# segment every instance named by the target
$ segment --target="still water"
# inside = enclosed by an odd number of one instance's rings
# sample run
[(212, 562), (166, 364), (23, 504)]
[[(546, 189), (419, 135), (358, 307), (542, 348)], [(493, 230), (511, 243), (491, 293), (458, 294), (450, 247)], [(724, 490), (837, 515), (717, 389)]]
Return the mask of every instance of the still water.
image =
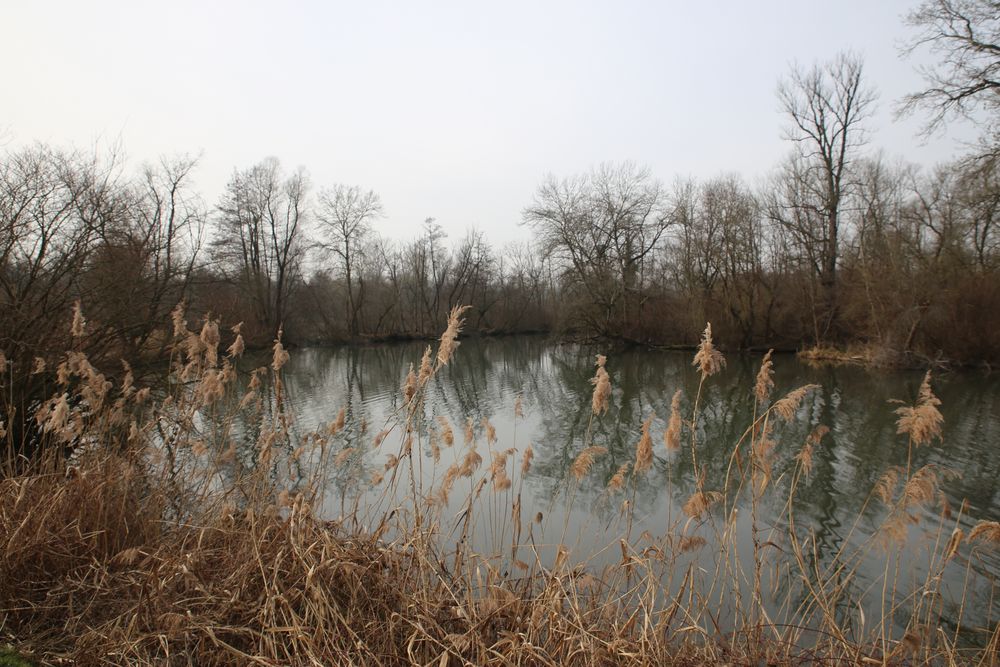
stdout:
[[(518, 471), (523, 450), (530, 444), (535, 455), (529, 473), (506, 494), (521, 494), (522, 514), (533, 527), (521, 537), (545, 556), (557, 542), (567, 544), (574, 560), (595, 567), (620, 559), (619, 538), (625, 537), (637, 547), (680, 528), (695, 531), (680, 509), (696, 488), (687, 425), (681, 451), (668, 453), (662, 441), (674, 391), (682, 390), (682, 412), (689, 420), (700, 379), (688, 353), (629, 350), (617, 353), (576, 345), (558, 345), (539, 337), (464, 340), (451, 363), (432, 379), (423, 411), (429, 425), (443, 415), (456, 433), (454, 447), (442, 447), (440, 463), (435, 464), (426, 437), (419, 440), (418, 474), (428, 490), (440, 482), (448, 465), (462, 457), (464, 425), (472, 419), (478, 449), (488, 467), (491, 451), (518, 450), (508, 470)], [(826, 425), (831, 430), (814, 450), (813, 470), (799, 482), (793, 503), (796, 527), (813, 535), (809, 550), (820, 561), (872, 542), (887, 508), (870, 493), (881, 475), (890, 467), (907, 465), (907, 440), (896, 432), (895, 399), (911, 405), (923, 376), (921, 372), (873, 371), (852, 367), (809, 367), (788, 354), (774, 357), (774, 398), (809, 382), (821, 387), (806, 397), (792, 422), (775, 427), (773, 480), (762, 501), (758, 523), (766, 528), (788, 526), (788, 489), (796, 455), (815, 426)], [(325, 511), (335, 515), (356, 498), (372, 497), (371, 478), (378, 475), (390, 453), (400, 453), (398, 431), (376, 449), (371, 442), (402, 403), (400, 388), (410, 363), (419, 364), (423, 343), (296, 350), (285, 370), (286, 388), (299, 433), (322, 427), (346, 407), (347, 422), (336, 446), (360, 452), (347, 467), (329, 472)], [(966, 532), (976, 521), (1000, 519), (1000, 379), (978, 372), (936, 373), (932, 388), (942, 402), (943, 440), (913, 451), (913, 469), (933, 462), (956, 474), (942, 479), (942, 491), (955, 514), (942, 533), (946, 541), (957, 519)], [(705, 472), (704, 489), (721, 489), (732, 462), (731, 452), (753, 419), (753, 388), (760, 357), (730, 356), (725, 370), (704, 383), (695, 433), (697, 463)], [(944, 618), (957, 617), (959, 604), (946, 598), (967, 589), (962, 623), (987, 628), (993, 621), (994, 580), (1000, 571), (1000, 548), (981, 545), (965, 549), (943, 571)], [(921, 581), (928, 567), (921, 550), (940, 536), (940, 502), (922, 512), (904, 547), (896, 552), (902, 580)], [(505, 549), (510, 542), (509, 500), (495, 500), (487, 488), (475, 539), (481, 549)], [(625, 492), (611, 493), (607, 485), (620, 466), (634, 460), (643, 420), (653, 414), (654, 461), (652, 470), (628, 482)], [(613, 391), (608, 413), (592, 418), (591, 400), (594, 354), (605, 351)], [(890, 548), (872, 547), (853, 585), (860, 591), (878, 588)], [(587, 444), (607, 448), (580, 482), (570, 476), (570, 465)], [(743, 513), (735, 528), (742, 558), (753, 548), (746, 491), (736, 503)], [(470, 488), (467, 479), (457, 486), (446, 518), (458, 514)], [(634, 504), (633, 521), (624, 525), (621, 511), (623, 500)], [(776, 538), (771, 559), (780, 560), (789, 550)], [(496, 429), (496, 443), (488, 443), (483, 419)], [(521, 398), (523, 417), (515, 417), (515, 403)], [(541, 511), (541, 523), (530, 521)]]

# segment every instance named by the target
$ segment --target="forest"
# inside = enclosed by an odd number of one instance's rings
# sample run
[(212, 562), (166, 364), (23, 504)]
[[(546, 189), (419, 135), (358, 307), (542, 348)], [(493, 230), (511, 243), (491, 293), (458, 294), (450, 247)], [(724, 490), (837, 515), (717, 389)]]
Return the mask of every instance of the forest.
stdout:
[[(362, 184), (318, 182), (274, 157), (236, 166), (220, 194), (199, 190), (199, 160), (182, 153), (133, 166), (119, 149), (80, 149), (40, 143), (0, 151), (0, 512), (0, 665), (636, 665), (997, 665), (1000, 642), (995, 606), (999, 567), (995, 448), (997, 384), (989, 371), (1000, 359), (1000, 10), (997, 0), (925, 0), (906, 16), (915, 33), (907, 51), (930, 51), (923, 87), (900, 100), (881, 101), (858, 52), (788, 69), (775, 85), (786, 156), (757, 179), (724, 169), (710, 179), (660, 173), (629, 161), (584, 165), (575, 173), (540, 175), (515, 220), (532, 240), (499, 246), (478, 228), (456, 238), (429, 216), (405, 240), (385, 234), (381, 194)], [(979, 136), (946, 164), (912, 164), (877, 148), (876, 104), (924, 120), (924, 137), (969, 122)], [(810, 360), (848, 362), (902, 371), (816, 367)]]
[(286, 169), (276, 157), (236, 168), (218, 201), (209, 201), (196, 189), (197, 159), (169, 156), (131, 170), (117, 151), (83, 151), (42, 144), (7, 150), (0, 159), (0, 351), (21, 388), (9, 403), (28, 406), (51, 375), (40, 360), (69, 346), (66, 330), (76, 303), (83, 304), (92, 325), (72, 346), (103, 365), (155, 357), (169, 340), (161, 324), (177, 306), (226, 322), (239, 322), (250, 346), (268, 346), (280, 334), (287, 344), (325, 344), (434, 336), (455, 304), (469, 304), (467, 332), (486, 334), (544, 332), (566, 337), (656, 346), (695, 346), (705, 321), (716, 323), (717, 341), (725, 350), (844, 350), (873, 365), (994, 364), (1000, 357), (998, 255), (1000, 194), (997, 22), (986, 3), (924, 4), (908, 18), (919, 31), (910, 48), (929, 46), (937, 53), (938, 67), (925, 71), (926, 88), (897, 103), (900, 113), (920, 114), (931, 133), (962, 117), (980, 125), (980, 141), (952, 163), (912, 165), (874, 148), (870, 121), (878, 96), (859, 55), (845, 52), (826, 62), (791, 67), (776, 86), (788, 156), (757, 184), (725, 170), (709, 180), (655, 174), (637, 163), (604, 163), (576, 174), (548, 175), (525, 198), (520, 223), (531, 230), (533, 242), (494, 247), (484, 232), (470, 228), (463, 238), (449, 238), (432, 217), (425, 219), (412, 239), (391, 239), (378, 231), (385, 212), (378, 193), (357, 185), (312, 183), (306, 168)]

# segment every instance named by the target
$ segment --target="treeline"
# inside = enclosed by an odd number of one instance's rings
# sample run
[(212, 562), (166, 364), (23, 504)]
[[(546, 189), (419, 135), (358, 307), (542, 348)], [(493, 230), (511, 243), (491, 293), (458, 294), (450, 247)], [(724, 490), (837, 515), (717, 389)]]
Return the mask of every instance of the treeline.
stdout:
[(734, 349), (866, 344), (888, 364), (906, 355), (970, 362), (996, 360), (1000, 347), (995, 314), (1000, 306), (1000, 240), (996, 223), (1000, 218), (1000, 182), (995, 163), (958, 162), (926, 171), (877, 156), (853, 161), (836, 219), (836, 243), (830, 241), (831, 225), (813, 179), (798, 157), (791, 159), (773, 180), (755, 189), (733, 174), (705, 181), (679, 180), (668, 188), (634, 165), (604, 166), (578, 178), (546, 182), (526, 213), (559, 276), (560, 327), (648, 343), (694, 343), (708, 320), (720, 339)]
[[(941, 354), (961, 361), (994, 360), (1000, 345), (993, 314), (1000, 303), (1000, 236), (1000, 175), (995, 161), (966, 160), (925, 170), (877, 155), (846, 158), (834, 217), (824, 184), (832, 177), (796, 153), (766, 183), (752, 188), (737, 174), (701, 181), (680, 178), (667, 187), (646, 169), (630, 164), (604, 165), (577, 177), (545, 180), (522, 216), (535, 234), (535, 243), (494, 248), (480, 230), (452, 240), (429, 218), (413, 240), (393, 241), (375, 231), (383, 209), (377, 193), (350, 186), (313, 187), (302, 169), (287, 175), (274, 158), (235, 172), (219, 202), (211, 207), (191, 187), (192, 159), (165, 160), (128, 175), (116, 159), (36, 146), (6, 154), (0, 162), (0, 345), (6, 359), (28, 369), (51, 351), (84, 345), (89, 353), (134, 359), (168, 342), (164, 324), (177, 304), (186, 300), (189, 311), (243, 324), (246, 339), (265, 345), (281, 330), (291, 342), (329, 342), (435, 335), (453, 304), (471, 304), (469, 330), (483, 332), (553, 331), (647, 343), (695, 343), (705, 321), (713, 321), (717, 336), (732, 348), (866, 342), (897, 353)], [(85, 339), (70, 341), (67, 324), (78, 299), (91, 323)]]
[(866, 360), (888, 364), (950, 360), (963, 363), (996, 362), (1000, 354), (996, 313), (1000, 307), (997, 222), (1000, 217), (1000, 86), (988, 73), (1000, 69), (1000, 18), (979, 0), (956, 3), (928, 0), (909, 19), (925, 29), (918, 43), (931, 43), (946, 53), (943, 70), (929, 73), (933, 88), (905, 100), (904, 110), (930, 105), (936, 114), (928, 130), (936, 129), (944, 117), (982, 112), (988, 120), (980, 145), (963, 158), (930, 169), (907, 164), (870, 148), (868, 126), (877, 96), (864, 79), (862, 59), (849, 53), (810, 68), (796, 68), (779, 84), (778, 99), (786, 120), (785, 136), (793, 149), (765, 183), (751, 187), (736, 174), (703, 181), (679, 179), (669, 188), (647, 170), (631, 164), (603, 165), (580, 176), (545, 181), (523, 215), (558, 280), (558, 328), (646, 343), (695, 343), (705, 321), (714, 322), (717, 339), (734, 348), (861, 346)]
[(472, 304), (467, 317), (469, 332), (552, 331), (556, 297), (550, 265), (524, 243), (496, 249), (476, 230), (450, 243), (439, 225), (428, 219), (415, 239), (397, 242), (377, 234), (373, 228), (382, 213), (377, 194), (349, 186), (313, 187), (303, 169), (286, 174), (274, 158), (235, 172), (218, 202), (209, 205), (192, 187), (193, 159), (166, 159), (130, 173), (116, 154), (98, 155), (37, 145), (0, 155), (0, 373), (4, 379), (0, 393), (0, 431), (24, 426), (22, 418), (53, 390), (57, 367), (69, 351), (82, 353), (109, 378), (127, 372), (119, 360), (128, 360), (137, 374), (144, 360), (159, 359), (173, 342), (171, 315), (183, 303), (191, 326), (206, 316), (229, 325), (240, 323), (247, 344), (268, 345), (280, 332), (286, 343), (321, 343), (438, 335), (453, 303)]
[(353, 188), (335, 187), (313, 193), (302, 170), (286, 176), (274, 159), (235, 172), (219, 203), (210, 207), (192, 188), (193, 159), (163, 160), (131, 174), (115, 155), (102, 156), (38, 145), (4, 154), (0, 160), (0, 439), (12, 451), (28, 451), (41, 435), (32, 416), (51, 395), (74, 390), (62, 382), (85, 366), (95, 397), (114, 379), (157, 377), (155, 361), (165, 359), (184, 316), (196, 331), (208, 316), (229, 326), (240, 322), (248, 343), (269, 344), (281, 331), (286, 342), (328, 342), (380, 337), (437, 335), (451, 303), (474, 303), (470, 329), (509, 331), (549, 330), (552, 293), (546, 289), (538, 258), (521, 245), (495, 251), (478, 232), (448, 246), (439, 227), (429, 221), (418, 239), (398, 244), (375, 235), (369, 227), (379, 209), (377, 196)]
[(482, 232), (473, 230), (460, 239), (449, 239), (433, 218), (425, 220), (417, 237), (407, 241), (393, 241), (374, 230), (384, 211), (378, 193), (355, 186), (312, 187), (303, 169), (287, 175), (274, 158), (234, 173), (213, 217), (215, 224), (206, 253), (212, 262), (191, 297), (200, 308), (224, 315), (226, 320), (244, 321), (250, 340), (271, 341), (280, 327), (292, 341), (335, 341), (432, 336), (439, 332), (453, 304), (471, 304), (470, 329), (485, 332), (550, 331), (555, 298), (544, 260), (524, 244), (512, 244), (498, 250), (490, 245)]
[[(677, 179), (667, 186), (647, 169), (628, 163), (602, 165), (575, 177), (548, 177), (526, 201), (520, 222), (532, 229), (534, 241), (494, 248), (480, 230), (451, 238), (430, 218), (410, 240), (391, 240), (377, 230), (385, 213), (378, 194), (359, 186), (312, 183), (305, 169), (286, 171), (273, 157), (235, 171), (218, 200), (208, 202), (193, 189), (194, 159), (165, 159), (133, 172), (114, 154), (98, 155), (37, 145), (0, 155), (0, 361), (17, 375), (4, 402), (24, 413), (52, 376), (45, 365), (69, 349), (106, 365), (152, 356), (170, 343), (169, 314), (184, 301), (188, 312), (241, 324), (248, 343), (268, 345), (280, 332), (288, 342), (319, 343), (437, 335), (453, 305), (467, 303), (469, 332), (552, 332), (652, 344), (694, 344), (708, 320), (721, 344), (740, 349), (863, 344), (880, 360), (995, 362), (1000, 358), (1000, 293), (997, 221), (1000, 217), (1000, 86), (989, 73), (1000, 67), (1000, 21), (985, 0), (927, 0), (908, 19), (923, 30), (918, 42), (941, 48), (942, 68), (929, 72), (929, 88), (906, 99), (906, 109), (930, 108), (932, 130), (949, 117), (978, 113), (984, 129), (981, 145), (960, 160), (931, 168), (909, 165), (871, 149), (868, 125), (876, 98), (858, 57), (848, 53), (810, 68), (793, 68), (778, 87), (790, 153), (765, 182), (752, 184), (733, 174), (702, 181)], [(68, 324), (77, 300), (89, 322), (71, 338)]]

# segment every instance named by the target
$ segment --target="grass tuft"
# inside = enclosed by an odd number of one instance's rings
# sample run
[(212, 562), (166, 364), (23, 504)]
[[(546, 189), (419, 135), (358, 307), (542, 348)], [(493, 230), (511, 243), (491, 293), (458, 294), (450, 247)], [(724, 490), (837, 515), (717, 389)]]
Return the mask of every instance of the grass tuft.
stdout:
[[(924, 555), (929, 566), (919, 578), (896, 552), (886, 551), (882, 590), (859, 592), (850, 586), (860, 562), (876, 554), (877, 540), (847, 541), (827, 564), (815, 559), (816, 535), (797, 523), (793, 502), (827, 428), (817, 428), (783, 471), (778, 464), (780, 428), (794, 419), (812, 387), (802, 387), (767, 407), (771, 389), (769, 358), (758, 379), (754, 421), (733, 448), (724, 486), (707, 491), (697, 461), (700, 384), (690, 416), (681, 417), (680, 391), (674, 394), (664, 441), (667, 452), (679, 451), (686, 423), (697, 488), (661, 535), (632, 535), (635, 485), (653, 465), (652, 414), (645, 420), (633, 462), (623, 464), (607, 484), (607, 495), (625, 492), (614, 564), (599, 569), (574, 559), (573, 544), (540, 540), (546, 517), (522, 522), (521, 486), (531, 467), (533, 449), (500, 442), (490, 421), (467, 419), (464, 446), (448, 469), (428, 483), (419, 468), (436, 464), (455, 436), (447, 419), (422, 416), (427, 387), (443, 366), (456, 363), (463, 309), (454, 309), (436, 356), (427, 353), (402, 385), (398, 411), (374, 438), (382, 453), (344, 444), (353, 418), (344, 410), (318, 432), (296, 433), (280, 374), (290, 355), (277, 337), (269, 366), (252, 371), (241, 385), (235, 362), (244, 350), (239, 338), (221, 355), (218, 323), (206, 321), (199, 334), (188, 331), (183, 311), (173, 313), (174, 346), (163, 388), (135, 388), (130, 373), (117, 389), (76, 352), (67, 357), (52, 399), (39, 407), (40, 454), (7, 470), (0, 487), (0, 626), (42, 664), (224, 665), (417, 664), (427, 665), (996, 664), (997, 627), (980, 629), (978, 647), (963, 640), (972, 629), (944, 626), (944, 568), (961, 568), (1000, 541), (1000, 525), (984, 520), (965, 533), (950, 512), (931, 513), (946, 471), (931, 466), (891, 468), (869, 494), (884, 501), (881, 533), (901, 542), (914, 522), (925, 521), (936, 538)], [(927, 376), (915, 407), (898, 410), (908, 449), (940, 439), (941, 416)], [(360, 495), (331, 514), (325, 491), (334, 472), (359, 479)], [(571, 495), (607, 449), (591, 441), (573, 457)], [(598, 419), (612, 399), (605, 357), (598, 357), (590, 413)], [(703, 384), (725, 366), (707, 330), (695, 361)], [(753, 553), (740, 553), (736, 543), (738, 507), (749, 508)], [(765, 526), (757, 516), (764, 501), (786, 507), (785, 521)], [(874, 620), (859, 612), (862, 595), (876, 595), (885, 613)], [(974, 604), (965, 591), (947, 591), (951, 608)], [(0, 665), (30, 664), (9, 652), (0, 654)], [(387, 461), (365, 467), (366, 456)], [(92, 327), (79, 316), (73, 328)], [(483, 467), (483, 446), (492, 464)]]

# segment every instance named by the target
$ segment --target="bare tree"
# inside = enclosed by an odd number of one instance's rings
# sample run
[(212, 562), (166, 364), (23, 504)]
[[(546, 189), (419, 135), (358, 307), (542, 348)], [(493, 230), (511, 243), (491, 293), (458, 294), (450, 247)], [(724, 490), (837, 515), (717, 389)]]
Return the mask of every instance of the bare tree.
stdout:
[(88, 305), (89, 312), (117, 333), (123, 355), (133, 359), (164, 321), (167, 315), (188, 291), (199, 252), (206, 216), (203, 203), (190, 189), (190, 174), (196, 163), (194, 159), (182, 157), (174, 159), (161, 159), (158, 164), (145, 166), (139, 176), (120, 189), (115, 215), (105, 214), (95, 229), (98, 239), (84, 279), (90, 292), (98, 294), (115, 294), (114, 298), (93, 298)]
[(750, 348), (769, 288), (769, 281), (763, 269), (763, 248), (765, 233), (759, 204), (756, 198), (738, 176), (730, 175), (711, 180), (703, 187), (702, 198), (703, 216), (720, 228), (719, 239), (721, 265), (719, 276), (723, 299), (732, 330), (739, 332), (741, 348)]
[(5, 156), (0, 165), (0, 309), (4, 313), (0, 320), (0, 347), (5, 357), (27, 369), (34, 356), (42, 356), (46, 350), (56, 348), (68, 340), (66, 329), (59, 324), (66, 319), (73, 299), (80, 297), (76, 282), (85, 265), (97, 237), (96, 230), (78, 215), (85, 193), (80, 181), (93, 180), (85, 173), (96, 170), (96, 165), (85, 162), (79, 155), (63, 153), (40, 146)]
[(809, 253), (813, 256), (823, 298), (822, 326), (817, 328), (817, 336), (828, 329), (835, 316), (838, 260), (842, 211), (850, 184), (848, 176), (853, 161), (857, 159), (866, 140), (863, 124), (871, 115), (876, 97), (863, 83), (863, 63), (857, 55), (840, 53), (833, 61), (805, 70), (795, 66), (789, 76), (779, 84), (778, 97), (783, 111), (790, 121), (785, 136), (796, 145), (797, 160), (787, 175), (797, 181), (793, 186), (794, 198), (787, 198), (771, 209), (776, 221), (790, 227), (809, 247)]
[(997, 229), (1000, 225), (1000, 165), (993, 161), (982, 164), (974, 164), (963, 170), (959, 183), (961, 190), (960, 199), (967, 212), (966, 238), (971, 246), (976, 270), (982, 273), (994, 268), (1000, 249), (1000, 234)]
[[(199, 245), (205, 210), (190, 189), (189, 174), (195, 162), (186, 158), (166, 159), (134, 176), (126, 175), (117, 150), (91, 155), (39, 146), (0, 155), (0, 350), (10, 381), (0, 388), (0, 414), (9, 415), (16, 406), (18, 437), (31, 437), (31, 406), (50, 392), (58, 358), (70, 349), (86, 353), (90, 362), (110, 375), (121, 371), (120, 359), (141, 363), (149, 358), (170, 310), (187, 293)], [(70, 325), (75, 300), (79, 302), (89, 324), (71, 336)]]
[(910, 113), (920, 108), (932, 114), (924, 129), (926, 133), (934, 132), (950, 119), (965, 118), (980, 122), (979, 113), (986, 113), (986, 131), (983, 137), (983, 156), (1000, 158), (1000, 3), (996, 0), (926, 0), (907, 16), (907, 22), (920, 31), (904, 49), (906, 56), (925, 48), (940, 59), (937, 66), (919, 68), (928, 87), (905, 97), (900, 107), (900, 113)]
[(273, 336), (283, 325), (290, 293), (301, 277), (301, 267), (304, 254), (304, 224), (307, 216), (306, 201), (308, 179), (302, 168), (286, 179), (282, 174), (279, 161), (269, 158), (247, 170), (234, 172), (220, 203), (218, 236), (213, 243), (214, 254), (229, 278), (245, 292), (259, 323)]
[[(676, 281), (695, 299), (703, 303), (710, 297), (721, 271), (720, 220), (715, 216), (702, 214), (705, 192), (691, 179), (677, 181), (673, 186), (671, 216), (675, 226), (674, 241), (670, 249), (670, 253)], [(707, 315), (703, 309), (694, 315), (696, 325), (705, 320)]]
[(544, 329), (541, 324), (546, 308), (545, 298), (546, 294), (545, 265), (541, 257), (527, 243), (515, 242), (507, 245), (503, 253), (506, 269), (503, 274), (504, 286), (503, 294), (508, 321), (508, 328), (512, 328), (519, 324), (523, 326), (528, 318), (529, 323), (526, 328)]
[(604, 164), (589, 173), (560, 181), (551, 176), (539, 187), (532, 205), (525, 209), (522, 220), (534, 229), (542, 253), (560, 262), (568, 287), (580, 292), (586, 303), (579, 311), (585, 322), (599, 333), (617, 335), (637, 320), (642, 301), (640, 293), (643, 265), (659, 244), (670, 222), (665, 207), (664, 189), (647, 168), (640, 168), (630, 162), (617, 165)]
[(911, 254), (922, 259), (931, 268), (944, 263), (957, 264), (962, 262), (962, 208), (958, 195), (959, 170), (953, 165), (941, 165), (927, 174), (913, 173), (910, 178), (909, 188), (911, 196), (901, 215), (903, 224), (908, 226), (910, 234)]
[(320, 245), (335, 255), (339, 263), (346, 282), (349, 333), (353, 338), (359, 334), (359, 313), (364, 303), (364, 279), (358, 272), (360, 256), (371, 233), (371, 223), (383, 215), (383, 208), (379, 195), (372, 190), (364, 191), (358, 186), (337, 185), (320, 191), (317, 218), (324, 236), (320, 241)]
[(444, 302), (445, 296), (444, 290), (451, 268), (451, 257), (443, 241), (447, 235), (442, 226), (432, 217), (424, 219), (422, 235), (411, 243), (408, 255), (412, 273), (411, 280), (411, 289), (414, 295), (414, 306), (423, 305), (423, 310), (417, 312), (415, 319), (419, 324), (419, 331), (425, 333), (435, 330), (443, 316), (448, 304)]
[(498, 297), (495, 291), (495, 273), (498, 268), (498, 260), (481, 231), (470, 230), (462, 241), (452, 251), (448, 294), (445, 303), (449, 308), (457, 304), (468, 303), (474, 306), (477, 317), (475, 328), (486, 328), (489, 310), (496, 304)]

